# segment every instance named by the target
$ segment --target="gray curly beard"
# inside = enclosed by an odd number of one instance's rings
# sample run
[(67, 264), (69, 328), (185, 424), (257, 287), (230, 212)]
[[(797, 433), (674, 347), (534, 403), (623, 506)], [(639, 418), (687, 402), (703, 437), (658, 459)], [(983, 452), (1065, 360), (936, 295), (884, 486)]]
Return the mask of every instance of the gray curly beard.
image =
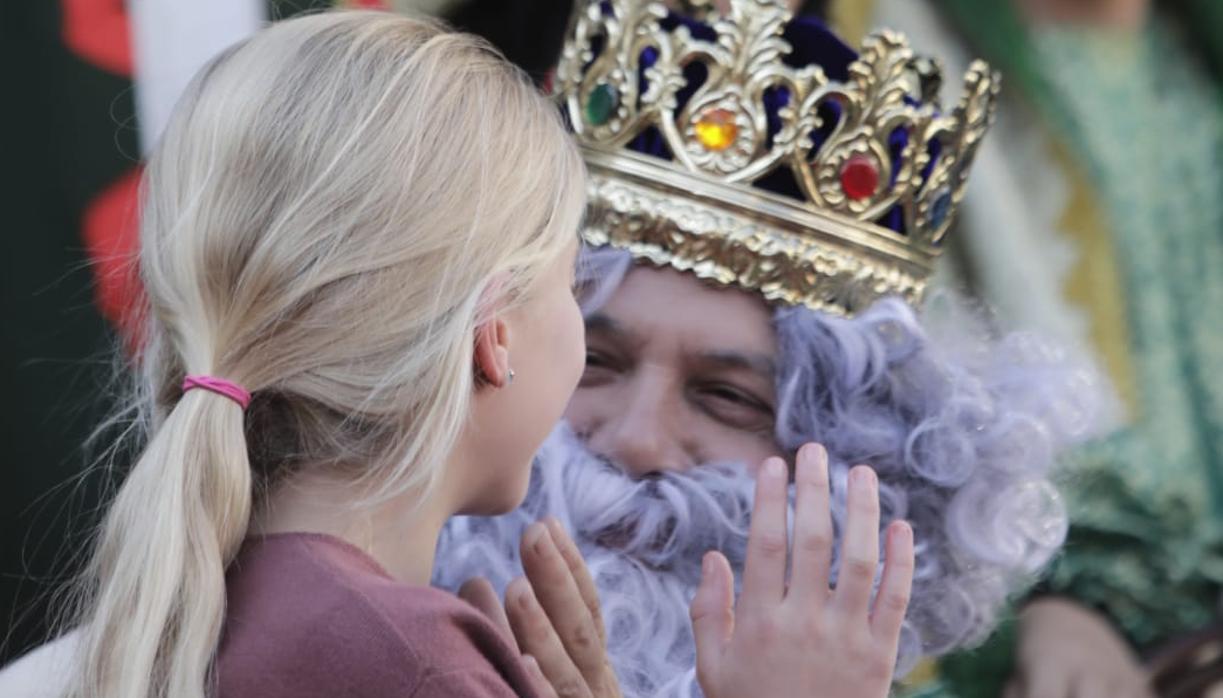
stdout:
[(608, 650), (626, 696), (699, 696), (694, 674), (695, 652), (687, 608), (699, 583), (702, 556), (709, 550), (723, 551), (736, 571), (742, 568), (755, 483), (741, 464), (706, 465), (686, 473), (666, 473), (637, 481), (589, 451), (563, 424), (555, 430), (536, 457), (527, 498), (518, 510), (500, 517), (456, 517), (443, 529), (435, 561), (434, 585), (453, 590), (473, 576), (487, 577), (501, 594), (510, 580), (522, 574), (518, 543), (528, 524), (548, 514), (560, 520), (579, 546), (598, 588), (608, 634)]

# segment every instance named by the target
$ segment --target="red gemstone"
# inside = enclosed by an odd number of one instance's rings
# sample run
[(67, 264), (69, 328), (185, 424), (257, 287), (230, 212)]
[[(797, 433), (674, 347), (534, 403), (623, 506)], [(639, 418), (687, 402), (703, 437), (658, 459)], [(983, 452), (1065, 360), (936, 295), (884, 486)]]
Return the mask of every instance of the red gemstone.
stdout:
[(874, 195), (877, 189), (879, 181), (879, 174), (878, 169), (873, 158), (861, 154), (850, 157), (843, 165), (840, 172), (840, 178), (842, 189), (850, 199), (857, 200), (868, 198)]

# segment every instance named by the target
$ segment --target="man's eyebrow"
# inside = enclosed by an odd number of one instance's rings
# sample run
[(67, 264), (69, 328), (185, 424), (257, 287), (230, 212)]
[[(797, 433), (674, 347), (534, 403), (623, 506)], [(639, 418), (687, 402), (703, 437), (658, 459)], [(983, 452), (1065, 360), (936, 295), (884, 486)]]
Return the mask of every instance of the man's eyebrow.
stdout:
[(585, 328), (587, 332), (601, 332), (621, 341), (632, 344), (638, 344), (639, 337), (631, 330), (615, 319), (603, 313), (597, 312), (585, 317)]
[(764, 354), (733, 351), (712, 351), (700, 353), (697, 359), (699, 363), (709, 366), (730, 369), (743, 369), (756, 373), (769, 381), (774, 381), (776, 373), (776, 365), (772, 357)]

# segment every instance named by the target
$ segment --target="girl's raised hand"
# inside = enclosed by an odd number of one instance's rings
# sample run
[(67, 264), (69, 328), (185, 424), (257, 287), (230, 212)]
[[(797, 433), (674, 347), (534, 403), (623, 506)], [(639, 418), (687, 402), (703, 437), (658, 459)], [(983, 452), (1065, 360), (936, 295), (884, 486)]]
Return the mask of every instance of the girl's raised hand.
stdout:
[(773, 457), (760, 466), (741, 593), (736, 603), (731, 568), (721, 553), (709, 552), (704, 559), (701, 584), (690, 607), (697, 650), (697, 676), (706, 698), (817, 696), (831, 698), (884, 698), (890, 687), (911, 586), (914, 563), (912, 531), (906, 522), (895, 522), (887, 529), (886, 560), (881, 585), (872, 608), (871, 595), (879, 558), (879, 511), (877, 475), (868, 467), (858, 466), (849, 472), (848, 516), (841, 548), (841, 562), (837, 589), (830, 590), (829, 577), (833, 542), (827, 458), (823, 447), (809, 443), (798, 452), (795, 478), (796, 500), (790, 583), (786, 584), (788, 541), (786, 516), (788, 475), (784, 461)]

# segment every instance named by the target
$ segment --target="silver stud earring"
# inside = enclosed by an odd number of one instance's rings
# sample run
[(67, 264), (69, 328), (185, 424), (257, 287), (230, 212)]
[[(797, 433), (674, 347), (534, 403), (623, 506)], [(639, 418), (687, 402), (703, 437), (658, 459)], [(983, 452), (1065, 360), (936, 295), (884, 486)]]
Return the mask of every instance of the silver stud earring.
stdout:
[(508, 372), (507, 381), (507, 385), (511, 385), (514, 381), (516, 375), (515, 371), (511, 368)]

